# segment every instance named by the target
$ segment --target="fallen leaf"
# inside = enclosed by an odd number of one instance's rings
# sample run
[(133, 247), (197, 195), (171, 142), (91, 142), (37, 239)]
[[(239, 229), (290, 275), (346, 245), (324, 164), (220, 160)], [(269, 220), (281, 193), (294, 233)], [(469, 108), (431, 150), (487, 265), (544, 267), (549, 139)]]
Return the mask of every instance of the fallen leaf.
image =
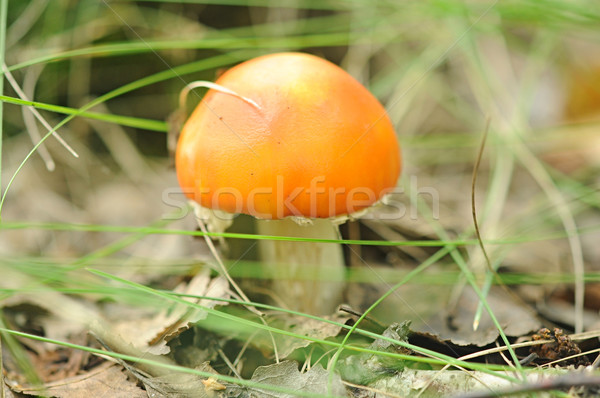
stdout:
[[(130, 319), (117, 323), (114, 327), (114, 332), (120, 335), (125, 341), (142, 350), (157, 355), (162, 355), (170, 353), (170, 348), (167, 343), (187, 329), (193, 324), (205, 318), (207, 314), (206, 311), (181, 304), (176, 304), (168, 308), (163, 309), (156, 314), (139, 319)], [(181, 284), (174, 289), (174, 293), (179, 293), (198, 296), (206, 296), (226, 299), (230, 297), (228, 281), (221, 277), (210, 279), (208, 268), (195, 276), (187, 283)], [(217, 305), (226, 305), (225, 302), (206, 299), (199, 300), (192, 298), (184, 298), (184, 300), (196, 303), (204, 307), (213, 308)]]
[[(381, 377), (400, 372), (405, 368), (404, 362), (398, 359), (370, 353), (365, 352), (358, 354), (349, 356), (339, 362), (339, 370), (344, 380), (357, 384), (364, 385), (371, 383)], [(407, 321), (400, 324), (396, 323), (389, 326), (382, 334), (385, 337), (404, 342), (408, 340), (410, 322)], [(376, 351), (396, 353), (409, 354), (409, 350), (402, 347), (387, 340), (381, 339), (377, 339), (367, 347)]]
[(3, 300), (2, 305), (3, 308), (12, 307), (17, 307), (21, 305), (33, 305), (44, 311), (34, 311), (30, 310), (24, 313), (28, 321), (37, 324), (43, 328), (45, 337), (57, 340), (68, 341), (70, 336), (84, 333), (89, 323), (98, 318), (97, 311), (94, 306), (84, 301), (83, 299), (66, 295), (49, 289), (40, 294), (15, 294)]
[[(557, 376), (565, 375), (565, 371), (557, 369), (534, 370), (526, 373), (526, 380), (519, 381), (520, 384), (513, 384), (507, 379), (515, 375), (510, 371), (500, 371), (495, 375), (478, 371), (472, 371), (467, 372), (454, 370), (441, 371), (437, 370), (406, 369), (400, 373), (383, 377), (368, 385), (369, 389), (378, 393), (365, 396), (370, 397), (414, 397), (418, 396), (429, 397), (462, 397), (478, 391), (491, 397), (502, 396), (509, 396), (499, 393), (508, 389), (513, 392), (515, 388), (531, 383), (551, 383)], [(541, 394), (539, 395), (529, 394), (535, 396), (550, 396)], [(529, 396), (524, 393), (518, 396)]]
[[(468, 345), (485, 346), (495, 341), (500, 334), (487, 312), (483, 310), (478, 329), (473, 331), (473, 322), (479, 299), (471, 287), (466, 287), (456, 307), (456, 311), (452, 314), (447, 311), (441, 311), (428, 321), (424, 327), (415, 331), (429, 333), (436, 336), (441, 340), (450, 341), (454, 344), (464, 346)], [(541, 324), (530, 312), (501, 289), (493, 286), (487, 297), (487, 301), (504, 332), (508, 336), (521, 336), (526, 335), (540, 328)]]
[[(550, 295), (537, 303), (536, 308), (545, 318), (558, 324), (569, 325), (574, 330), (575, 318), (574, 304), (575, 294), (573, 286), (557, 287)], [(600, 320), (597, 313), (600, 309), (600, 284), (596, 283), (585, 283), (583, 320), (584, 330), (595, 330)]]
[[(154, 377), (141, 377), (141, 375), (137, 374), (144, 385), (150, 397), (155, 398), (214, 398), (223, 396), (222, 391), (228, 388), (212, 377), (207, 379), (197, 375), (185, 373), (171, 373), (165, 375)], [(216, 373), (207, 362), (196, 368), (196, 369), (203, 372)]]
[[(130, 356), (143, 358), (152, 361), (154, 364), (132, 361), (131, 363), (121, 360), (117, 360), (131, 375), (144, 385), (149, 397), (154, 398), (193, 398), (200, 397), (215, 398), (223, 396), (213, 389), (209, 389), (205, 387), (206, 378), (196, 374), (184, 373), (171, 368), (177, 364), (167, 356), (161, 356), (145, 353), (127, 343), (123, 342), (121, 338), (104, 330), (101, 325), (94, 325), (94, 335), (108, 351), (113, 351)], [(202, 372), (218, 375), (216, 371), (211, 367), (208, 360), (193, 368)]]
[(3, 385), (3, 393), (4, 398), (16, 398), (16, 396), (15, 394), (6, 383), (2, 383)]
[[(329, 337), (337, 336), (341, 330), (341, 326), (325, 322), (320, 320), (289, 314), (277, 314), (275, 320), (271, 324), (284, 330), (300, 335), (309, 337), (312, 339), (325, 339)], [(313, 341), (282, 335), (275, 336), (278, 352), (280, 358), (285, 358), (291, 354), (295, 349), (306, 347), (313, 343)], [(343, 325), (350, 317), (339, 313), (329, 316), (321, 317)], [(271, 345), (270, 339), (266, 344)]]
[(334, 373), (329, 386), (330, 373), (320, 365), (316, 365), (305, 373), (300, 373), (297, 362), (292, 361), (285, 361), (280, 363), (271, 365), (258, 367), (255, 371), (251, 379), (253, 382), (272, 386), (291, 391), (289, 392), (280, 392), (258, 387), (245, 387), (231, 386), (229, 396), (234, 396), (248, 398), (262, 398), (266, 397), (275, 398), (294, 398), (298, 395), (292, 392), (297, 391), (322, 394), (328, 392), (328, 387), (331, 387), (329, 391), (332, 395), (340, 397), (347, 396), (346, 390), (339, 375)]
[(204, 386), (207, 391), (218, 391), (225, 390), (226, 388), (227, 387), (217, 381), (214, 377), (211, 377), (207, 379), (202, 381), (202, 382)]
[(135, 382), (130, 381), (120, 367), (108, 362), (95, 368), (87, 373), (55, 382), (48, 383), (41, 387), (33, 387), (14, 390), (27, 395), (63, 398), (89, 398), (93, 392), (93, 397), (130, 398), (147, 398), (148, 396), (145, 391), (138, 387)]
[[(90, 368), (97, 364), (98, 358), (93, 356), (88, 352), (60, 346), (51, 346), (47, 350), (48, 344), (31, 341), (27, 341), (27, 345), (29, 349), (34, 349), (35, 355), (31, 354), (30, 359), (31, 363), (34, 367), (39, 378), (44, 382), (48, 383), (59, 380), (63, 380), (81, 374), (82, 369), (86, 368)], [(85, 346), (89, 343), (87, 334), (83, 334), (71, 336), (68, 342)]]

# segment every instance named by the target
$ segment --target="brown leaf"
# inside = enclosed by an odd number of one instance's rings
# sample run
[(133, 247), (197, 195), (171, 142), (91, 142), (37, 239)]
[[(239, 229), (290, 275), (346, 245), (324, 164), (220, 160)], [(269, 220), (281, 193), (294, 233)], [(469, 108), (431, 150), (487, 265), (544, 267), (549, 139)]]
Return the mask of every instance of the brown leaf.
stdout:
[[(1, 383), (3, 384), (4, 394), (4, 398), (14, 398), (18, 397), (16, 395), (10, 388), (6, 383)], [(20, 393), (19, 396), (21, 396)]]
[[(484, 310), (477, 330), (473, 331), (473, 322), (479, 299), (470, 287), (466, 287), (453, 314), (443, 311), (428, 321), (423, 330), (417, 331), (425, 331), (438, 336), (440, 340), (448, 340), (457, 345), (471, 345), (484, 346), (491, 343), (497, 339), (499, 334), (488, 313)], [(507, 336), (522, 336), (540, 328), (540, 322), (526, 309), (520, 304), (515, 302), (506, 292), (499, 288), (492, 288), (486, 299)]]
[(146, 392), (137, 386), (135, 382), (129, 381), (122, 368), (108, 362), (84, 374), (60, 381), (49, 383), (40, 388), (25, 388), (17, 391), (28, 395), (49, 397), (66, 398), (87, 398), (92, 397), (131, 398), (147, 398)]
[[(223, 396), (223, 392), (227, 387), (216, 380), (216, 378), (211, 377), (207, 379), (198, 375), (174, 372), (155, 377), (145, 377), (140, 374), (135, 374), (144, 385), (150, 397), (157, 398), (214, 398)], [(195, 368), (196, 370), (217, 374), (207, 362)]]
[(32, 308), (24, 314), (28, 320), (42, 327), (44, 331), (44, 336), (52, 339), (64, 341), (68, 340), (70, 336), (80, 334), (87, 330), (87, 326), (93, 319), (97, 319), (97, 310), (80, 298), (68, 296), (59, 292), (53, 291), (48, 289), (42, 294), (16, 294), (11, 296), (4, 300), (2, 304), (4, 308), (9, 307), (18, 307), (22, 305), (32, 305), (44, 311), (37, 311)]
[[(190, 327), (189, 326), (206, 317), (205, 311), (181, 304), (175, 305), (143, 319), (129, 319), (118, 323), (114, 328), (114, 332), (120, 335), (127, 342), (140, 349), (156, 355), (168, 354), (170, 350), (166, 343)], [(219, 298), (229, 298), (229, 283), (221, 276), (211, 280), (208, 269), (194, 276), (188, 283), (181, 284), (174, 289), (176, 293)], [(227, 303), (206, 299), (198, 300), (191, 298), (185, 298), (190, 302), (195, 302), (204, 307), (212, 308), (217, 305), (223, 305)]]

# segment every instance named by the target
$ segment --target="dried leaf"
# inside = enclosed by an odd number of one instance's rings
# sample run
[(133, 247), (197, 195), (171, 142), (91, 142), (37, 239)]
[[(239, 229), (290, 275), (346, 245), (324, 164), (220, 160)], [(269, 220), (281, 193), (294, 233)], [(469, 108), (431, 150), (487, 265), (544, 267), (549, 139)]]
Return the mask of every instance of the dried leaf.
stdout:
[[(536, 309), (544, 318), (556, 323), (566, 325), (571, 325), (574, 329), (575, 321), (575, 312), (573, 309), (572, 289), (566, 293), (569, 297), (561, 297), (561, 291), (557, 290), (550, 296), (536, 304)], [(583, 320), (584, 330), (597, 330), (599, 321), (598, 310), (593, 308), (594, 300), (587, 292), (591, 290), (586, 283), (585, 307), (583, 313)], [(564, 290), (562, 293), (565, 294)]]
[[(400, 372), (404, 369), (404, 362), (398, 359), (369, 353), (361, 353), (357, 355), (352, 355), (339, 362), (339, 368), (344, 380), (357, 384), (366, 385), (381, 377)], [(408, 338), (410, 322), (407, 321), (400, 324), (396, 323), (391, 325), (381, 334), (384, 336), (396, 340), (405, 342)], [(408, 350), (387, 340), (378, 339), (369, 345), (369, 349), (385, 352), (408, 354)]]
[(154, 398), (207, 398), (216, 396), (213, 390), (207, 390), (203, 382), (207, 380), (190, 374), (173, 374), (175, 375), (159, 376), (143, 383), (149, 395)]
[[(289, 314), (278, 314), (276, 320), (273, 325), (294, 333), (312, 338), (320, 339), (324, 339), (338, 335), (341, 329), (341, 326), (336, 325), (318, 320)], [(276, 342), (280, 358), (285, 358), (291, 354), (295, 349), (306, 347), (313, 343), (311, 341), (283, 335), (277, 335)], [(330, 316), (324, 316), (323, 318), (343, 324), (351, 317), (340, 314), (335, 314)], [(270, 346), (271, 342), (266, 343)]]
[(2, 382), (4, 391), (3, 390), (4, 398), (16, 398), (16, 396), (15, 394), (6, 383), (3, 383)]
[[(366, 395), (368, 397), (414, 397), (418, 396), (429, 397), (460, 397), (478, 391), (487, 396), (506, 396), (499, 393), (499, 390), (514, 388), (525, 384), (516, 385), (501, 376), (514, 376), (512, 372), (498, 372), (498, 376), (476, 371), (467, 372), (452, 370), (441, 371), (437, 370), (408, 369), (408, 368), (400, 373), (383, 377), (368, 385), (368, 387), (377, 393)], [(546, 369), (542, 371), (527, 372), (525, 383), (539, 383), (544, 381), (548, 382), (565, 372), (558, 369)], [(533, 396), (551, 396), (541, 394)], [(527, 396), (525, 393), (518, 396)]]
[[(269, 385), (292, 391), (298, 391), (316, 393), (323, 393), (328, 391), (328, 386), (330, 373), (320, 365), (316, 365), (305, 373), (300, 373), (297, 362), (292, 361), (285, 361), (280, 363), (271, 365), (258, 367), (252, 376), (251, 381), (262, 384)], [(228, 397), (251, 398), (295, 398), (297, 395), (260, 388), (246, 387), (242, 387), (230, 385)], [(341, 397), (348, 395), (339, 375), (335, 374), (332, 379), (330, 394)]]
[[(163, 310), (159, 313), (142, 319), (131, 319), (118, 323), (115, 327), (115, 332), (121, 335), (123, 339), (137, 348), (156, 355), (169, 354), (170, 348), (166, 345), (169, 341), (189, 328), (191, 324), (195, 323), (205, 318), (207, 314), (204, 310), (196, 309), (180, 304)], [(224, 278), (218, 277), (211, 280), (207, 270), (198, 274), (187, 283), (178, 286), (173, 290), (178, 293), (200, 296), (208, 296), (218, 298), (229, 298), (229, 284)], [(205, 307), (211, 308), (227, 303), (205, 299), (201, 299), (198, 304)], [(188, 297), (187, 301), (194, 302), (198, 300)]]
[(218, 382), (214, 377), (211, 377), (207, 379), (202, 381), (202, 382), (204, 386), (207, 391), (221, 391), (226, 389), (226, 386)]
[[(154, 398), (216, 398), (224, 395), (219, 392), (227, 388), (213, 378), (206, 379), (200, 376), (186, 373), (171, 373), (162, 376), (147, 378), (140, 378), (150, 396)], [(207, 362), (195, 369), (211, 373), (216, 373)]]
[[(90, 367), (90, 360), (93, 362), (98, 360), (88, 352), (74, 349), (30, 340), (26, 343), (29, 350), (31, 350), (30, 359), (37, 375), (43, 382), (48, 383), (59, 380), (63, 380), (81, 374), (82, 368)], [(88, 335), (83, 334), (71, 336), (68, 342), (81, 345), (88, 345)]]
[(39, 388), (14, 389), (27, 395), (63, 398), (88, 398), (92, 395), (98, 397), (125, 398), (147, 398), (146, 392), (137, 386), (135, 382), (129, 381), (127, 377), (120, 367), (110, 363), (106, 363), (85, 374), (65, 379), (57, 382), (49, 383)]
[(70, 336), (83, 333), (87, 329), (87, 325), (93, 320), (98, 318), (97, 311), (93, 306), (79, 298), (73, 297), (48, 289), (42, 294), (15, 294), (5, 299), (2, 304), (4, 308), (9, 307), (16, 307), (24, 304), (36, 306), (44, 311), (29, 311), (25, 314), (30, 322), (34, 322), (43, 328), (45, 337), (63, 341), (68, 340)]
[[(471, 287), (465, 288), (457, 306), (456, 311), (448, 322), (449, 313), (442, 311), (427, 323), (427, 327), (424, 331), (438, 336), (440, 340), (448, 340), (457, 345), (476, 345), (480, 347), (490, 344), (498, 338), (499, 334), (488, 313), (484, 309), (477, 331), (473, 330), (473, 319), (479, 300)], [(521, 304), (517, 303), (500, 288), (492, 288), (487, 297), (488, 302), (506, 335), (511, 336), (522, 336), (539, 329), (541, 325), (537, 319), (525, 308)]]

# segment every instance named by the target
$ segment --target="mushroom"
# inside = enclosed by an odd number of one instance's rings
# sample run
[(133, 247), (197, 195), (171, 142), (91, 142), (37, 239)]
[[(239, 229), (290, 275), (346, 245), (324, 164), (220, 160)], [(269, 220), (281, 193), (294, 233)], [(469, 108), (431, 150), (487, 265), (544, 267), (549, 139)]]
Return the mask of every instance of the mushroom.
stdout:
[[(215, 82), (183, 126), (176, 150), (176, 169), (179, 182), (186, 196), (214, 214), (248, 214), (257, 218), (258, 232), (263, 235), (326, 240), (339, 239), (338, 225), (351, 215), (364, 210), (377, 202), (396, 185), (401, 170), (400, 149), (393, 127), (383, 107), (369, 91), (341, 68), (319, 57), (301, 53), (276, 53), (246, 61), (228, 70)], [(261, 259), (273, 277), (272, 290), (288, 308), (316, 315), (331, 313), (342, 301), (345, 270), (342, 249), (338, 243), (302, 241), (259, 240)]]

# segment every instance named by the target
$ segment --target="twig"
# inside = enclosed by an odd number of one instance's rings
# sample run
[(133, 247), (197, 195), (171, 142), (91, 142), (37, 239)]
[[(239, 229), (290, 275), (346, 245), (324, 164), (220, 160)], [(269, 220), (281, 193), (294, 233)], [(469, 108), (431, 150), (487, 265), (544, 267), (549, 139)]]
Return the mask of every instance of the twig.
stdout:
[(535, 352), (533, 352), (526, 357), (520, 360), (519, 362), (522, 366), (526, 366), (530, 364), (532, 362), (539, 357)]
[[(515, 364), (511, 363), (511, 362), (507, 357), (504, 352), (504, 350), (498, 352), (501, 357), (505, 362), (508, 366), (514, 370), (516, 370)], [(500, 346), (498, 342), (496, 340), (496, 347), (499, 348)], [(521, 361), (519, 361), (518, 364), (521, 364)], [(514, 350), (514, 347), (513, 348)]]
[(574, 373), (563, 376), (545, 379), (535, 383), (528, 383), (504, 389), (492, 391), (482, 391), (455, 395), (454, 398), (491, 398), (518, 395), (525, 393), (568, 389), (574, 387), (600, 387), (600, 376), (589, 376), (579, 373)]
[[(142, 382), (145, 386), (149, 386), (156, 391), (163, 392), (163, 389), (159, 386), (153, 380), (154, 376), (140, 369), (129, 364), (125, 360), (118, 358), (110, 357), (111, 360), (113, 360), (123, 367), (128, 371), (137, 379)], [(115, 352), (109, 345), (102, 340), (96, 333), (92, 331), (90, 333), (106, 351), (111, 352)], [(168, 392), (164, 392), (165, 395)]]
[(221, 358), (229, 368), (232, 372), (238, 379), (242, 379), (241, 375), (238, 372), (235, 367), (226, 355), (222, 350), (221, 348), (218, 348), (217, 352)]
[(591, 366), (592, 366), (592, 369), (598, 369), (598, 368), (600, 365), (600, 355), (598, 355), (594, 361)]
[[(494, 353), (500, 353), (509, 349), (507, 346), (497, 346), (497, 347), (484, 350), (462, 356), (457, 359), (464, 361), (471, 359), (485, 356)], [(426, 384), (422, 387), (417, 395), (418, 398), (425, 392), (442, 373), (452, 366), (448, 364), (438, 371), (433, 377), (428, 380)], [(555, 340), (536, 340), (525, 342), (512, 344), (511, 348), (515, 349), (530, 346), (540, 345), (542, 344), (551, 343)], [(486, 384), (480, 381), (482, 385)]]
[(546, 363), (541, 366), (550, 368), (552, 367), (558, 363), (566, 361), (577, 358), (583, 357), (588, 355), (594, 353), (600, 352), (600, 349), (595, 349), (591, 350), (572, 355), (557, 359), (553, 361)]

